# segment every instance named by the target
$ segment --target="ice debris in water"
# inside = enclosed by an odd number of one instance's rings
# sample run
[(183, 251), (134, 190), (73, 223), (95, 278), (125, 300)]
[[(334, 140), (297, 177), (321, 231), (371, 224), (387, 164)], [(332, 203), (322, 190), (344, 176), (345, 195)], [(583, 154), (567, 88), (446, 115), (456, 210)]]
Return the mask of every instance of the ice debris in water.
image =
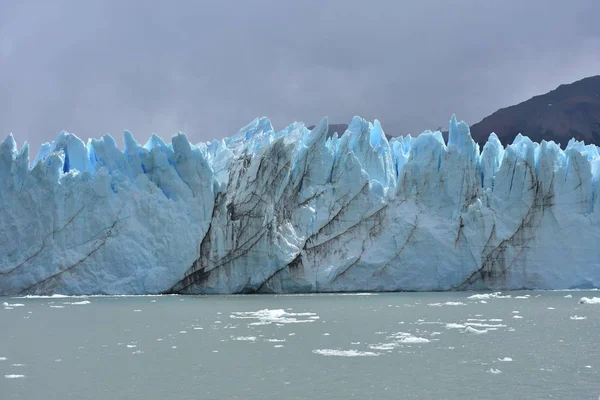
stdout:
[(579, 301), (579, 304), (600, 304), (600, 297), (594, 297), (590, 298), (586, 297), (582, 297)]
[(471, 326), (466, 326), (466, 327), (463, 332), (465, 333), (476, 334), (484, 334), (488, 332), (488, 329), (478, 329), (474, 328)]
[(11, 304), (7, 302), (3, 302), (3, 306), (6, 307), (22, 307), (25, 305), (20, 303), (15, 303)]
[(588, 318), (585, 316), (581, 316), (575, 315), (570, 317), (571, 320), (584, 320)]
[(379, 356), (380, 353), (364, 351), (352, 350), (327, 349), (317, 349), (312, 351), (314, 352), (312, 353), (326, 356), (349, 357), (374, 356)]
[(512, 358), (508, 357), (504, 357), (502, 358), (498, 358), (498, 361), (503, 362), (512, 362), (513, 360)]
[(12, 379), (25, 378), (25, 375), (17, 374), (8, 374), (4, 376), (6, 377), (4, 378), (8, 379)]
[(502, 295), (501, 292), (495, 292), (493, 293), (487, 293), (471, 295), (472, 296), (467, 297), (467, 299), (474, 300), (481, 300), (498, 299), (511, 298), (511, 295)]
[(495, 374), (500, 374), (502, 371), (498, 369), (491, 368), (487, 371), (490, 373)]
[(309, 318), (317, 315), (311, 312), (297, 313), (287, 312), (282, 309), (264, 309), (262, 310), (247, 312), (233, 312), (230, 316), (230, 318), (237, 319), (253, 319), (259, 321), (248, 324), (251, 325), (269, 325), (273, 323), (280, 324), (303, 323), (308, 323), (313, 322), (316, 320)]

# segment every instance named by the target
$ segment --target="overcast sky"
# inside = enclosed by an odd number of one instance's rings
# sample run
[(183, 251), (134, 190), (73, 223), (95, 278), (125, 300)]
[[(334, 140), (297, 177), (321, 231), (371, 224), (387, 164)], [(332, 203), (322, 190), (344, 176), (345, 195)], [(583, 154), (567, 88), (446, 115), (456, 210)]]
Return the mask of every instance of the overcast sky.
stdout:
[(141, 143), (154, 131), (166, 139), (181, 129), (194, 142), (229, 136), (257, 116), (269, 116), (277, 130), (296, 120), (311, 124), (328, 115), (331, 123), (348, 123), (353, 115), (379, 119), (387, 133), (394, 135), (419, 132), (427, 128), (445, 127), (452, 113), (472, 124), (501, 107), (513, 104), (587, 76), (600, 74), (600, 0), (377, 1), (373, 0), (309, 1), (162, 1), (0, 0), (0, 136), (13, 132), (20, 146), (27, 139), (35, 154), (41, 142), (54, 140), (62, 128), (84, 138), (110, 133), (121, 143), (123, 129), (130, 129)]

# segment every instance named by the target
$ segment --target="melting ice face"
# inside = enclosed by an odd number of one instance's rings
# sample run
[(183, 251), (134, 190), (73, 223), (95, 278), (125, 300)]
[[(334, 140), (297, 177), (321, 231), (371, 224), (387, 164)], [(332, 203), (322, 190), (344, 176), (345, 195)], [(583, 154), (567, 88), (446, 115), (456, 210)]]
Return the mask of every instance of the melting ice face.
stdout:
[[(179, 132), (167, 143), (154, 134), (143, 146), (126, 131), (122, 151), (110, 135), (84, 142), (65, 131), (53, 143), (44, 145), (31, 164), (27, 145), (19, 151), (11, 135), (0, 146), (0, 233), (0, 295), (33, 294), (258, 293), (538, 288), (543, 289), (600, 287), (600, 269), (595, 261), (600, 235), (600, 156), (597, 147), (572, 140), (564, 149), (552, 142), (535, 143), (520, 134), (513, 143), (503, 145), (493, 133), (482, 148), (471, 139), (468, 125), (451, 118), (447, 143), (438, 131), (388, 140), (379, 123), (355, 117), (344, 134), (329, 135), (327, 118), (311, 130), (297, 122), (277, 133), (267, 118), (256, 119), (231, 138), (193, 145)], [(483, 294), (478, 301), (488, 301), (494, 294)]]

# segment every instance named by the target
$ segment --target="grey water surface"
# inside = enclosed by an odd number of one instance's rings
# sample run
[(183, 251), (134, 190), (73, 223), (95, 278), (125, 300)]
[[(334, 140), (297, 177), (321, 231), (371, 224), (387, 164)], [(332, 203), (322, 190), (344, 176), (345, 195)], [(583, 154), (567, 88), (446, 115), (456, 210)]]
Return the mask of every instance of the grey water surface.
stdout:
[(598, 399), (600, 395), (600, 304), (578, 304), (580, 297), (600, 297), (600, 292), (507, 292), (500, 295), (465, 292), (442, 293), (340, 294), (270, 296), (154, 296), (128, 297), (0, 298), (0, 399), (430, 399)]

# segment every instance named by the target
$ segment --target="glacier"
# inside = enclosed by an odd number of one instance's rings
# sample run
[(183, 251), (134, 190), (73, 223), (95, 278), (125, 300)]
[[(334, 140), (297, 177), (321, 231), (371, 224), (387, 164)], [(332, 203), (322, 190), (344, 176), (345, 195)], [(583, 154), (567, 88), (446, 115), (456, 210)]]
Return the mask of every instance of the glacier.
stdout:
[(599, 288), (600, 284), (600, 200), (598, 184), (600, 161), (598, 147), (571, 140), (564, 150), (553, 142), (535, 143), (519, 134), (512, 144), (504, 146), (493, 133), (482, 148), (471, 138), (468, 125), (451, 117), (447, 144), (440, 132), (427, 131), (419, 135), (387, 139), (379, 122), (354, 117), (345, 133), (329, 135), (327, 117), (311, 130), (297, 122), (276, 133), (268, 118), (256, 119), (230, 138), (192, 145), (183, 133), (175, 134), (169, 144), (154, 134), (143, 146), (126, 130), (122, 151), (110, 135), (85, 142), (63, 131), (53, 143), (45, 143), (31, 163), (27, 143), (19, 150), (11, 134), (0, 144), (0, 295), (45, 294), (144, 294), (293, 293), (367, 291), (417, 291)]

